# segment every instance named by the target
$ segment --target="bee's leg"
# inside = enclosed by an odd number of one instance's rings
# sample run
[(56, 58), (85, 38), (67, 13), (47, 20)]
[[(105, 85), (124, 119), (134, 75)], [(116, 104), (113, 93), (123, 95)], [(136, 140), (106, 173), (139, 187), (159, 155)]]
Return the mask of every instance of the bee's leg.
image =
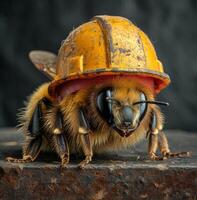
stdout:
[(80, 168), (84, 168), (92, 159), (93, 153), (92, 148), (92, 144), (90, 135), (91, 133), (87, 119), (85, 118), (85, 114), (83, 109), (81, 109), (79, 115), (79, 120), (80, 124), (79, 131), (82, 147), (82, 149), (85, 155), (85, 159), (79, 164)]
[(90, 136), (90, 133), (85, 133), (87, 134), (81, 134), (81, 136), (82, 148), (85, 155), (85, 159), (84, 160), (80, 162), (79, 166), (81, 167), (79, 168), (84, 168), (92, 159), (93, 154), (92, 152), (92, 148)]
[(158, 148), (158, 128), (157, 130), (158, 123), (158, 119), (157, 114), (153, 111), (152, 110), (152, 114), (149, 126), (149, 130), (147, 134), (149, 142), (148, 147), (148, 154), (151, 160), (161, 160), (161, 158), (155, 154), (157, 153), (156, 152)]
[(61, 133), (62, 134), (54, 135), (53, 138), (53, 142), (56, 153), (57, 153), (61, 160), (61, 166), (66, 166), (69, 162), (69, 147), (67, 139), (65, 134)]
[[(148, 153), (150, 157), (150, 159), (155, 160), (162, 160), (166, 159), (170, 157), (175, 157), (188, 156), (189, 154), (189, 152), (183, 152), (175, 153), (171, 153), (169, 147), (167, 139), (164, 133), (161, 131), (162, 127), (162, 119), (160, 116), (160, 111), (158, 110), (152, 112), (152, 115), (150, 123), (150, 128), (148, 133), (149, 137), (149, 142)], [(157, 156), (156, 153), (158, 146), (159, 146), (160, 151), (162, 154), (162, 156)]]
[(55, 129), (54, 127), (52, 139), (53, 141), (53, 146), (56, 152), (61, 159), (61, 166), (66, 166), (69, 162), (69, 147), (67, 137), (64, 131), (63, 120), (62, 114), (60, 110), (58, 110), (56, 116)]
[(10, 162), (21, 163), (31, 162), (35, 160), (39, 153), (41, 148), (42, 142), (42, 137), (38, 136), (36, 137), (27, 137), (24, 148), (23, 157), (22, 159), (19, 159), (11, 157), (7, 157), (6, 160)]
[(148, 150), (148, 154), (151, 160), (161, 160), (161, 159), (160, 157), (156, 155), (156, 153), (158, 146), (158, 134), (155, 134), (151, 132), (149, 135), (149, 139)]
[(158, 141), (160, 152), (161, 152), (163, 157), (161, 158), (166, 159), (172, 157), (181, 157), (190, 156), (190, 153), (188, 152), (178, 152), (174, 153), (176, 152), (173, 153), (170, 151), (167, 139), (164, 133), (161, 131), (158, 136), (159, 136), (159, 140)]
[(37, 105), (33, 113), (27, 129), (28, 135), (27, 133), (25, 144), (23, 148), (23, 157), (24, 158), (20, 159), (9, 157), (7, 157), (6, 160), (10, 162), (16, 162), (21, 163), (34, 161), (38, 155), (40, 151), (42, 143), (43, 124), (42, 119), (42, 100), (40, 100)]

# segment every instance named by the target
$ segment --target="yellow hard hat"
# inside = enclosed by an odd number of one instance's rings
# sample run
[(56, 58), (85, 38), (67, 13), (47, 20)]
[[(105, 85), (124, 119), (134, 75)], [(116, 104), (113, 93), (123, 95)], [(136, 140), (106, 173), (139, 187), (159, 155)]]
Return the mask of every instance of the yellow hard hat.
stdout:
[(64, 42), (63, 42), (58, 54), (56, 64), (56, 74), (53, 81), (49, 87), (49, 91), (52, 96), (56, 93), (59, 86), (69, 81), (82, 79), (86, 80), (94, 79), (97, 77), (102, 77), (114, 75), (126, 74), (132, 77), (133, 75), (143, 77), (152, 78), (154, 81), (154, 85), (155, 93), (158, 93), (170, 83), (170, 78), (164, 71), (161, 63), (158, 59), (154, 48), (146, 34), (133, 24), (132, 22), (125, 18), (116, 16), (108, 16), (105, 15), (101, 16), (96, 16), (89, 22), (83, 24), (71, 32)]

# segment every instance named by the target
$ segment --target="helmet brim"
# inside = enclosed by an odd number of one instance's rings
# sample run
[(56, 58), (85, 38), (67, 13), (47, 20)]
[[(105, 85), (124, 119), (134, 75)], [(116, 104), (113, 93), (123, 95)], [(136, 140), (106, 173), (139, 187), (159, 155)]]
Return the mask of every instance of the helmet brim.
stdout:
[[(88, 81), (92, 80), (92, 81), (98, 78), (102, 78), (104, 79), (110, 76), (112, 77), (121, 76), (127, 76), (128, 78), (132, 78), (135, 76), (137, 76), (143, 79), (148, 78), (153, 80), (154, 84), (154, 93), (156, 94), (160, 93), (160, 91), (167, 87), (171, 81), (170, 82), (170, 78), (167, 73), (162, 73), (155, 71), (147, 69), (143, 69), (139, 68), (137, 69), (112, 69), (114, 70), (99, 69), (95, 71), (88, 71), (84, 72), (81, 74), (73, 74), (66, 78), (59, 79), (52, 81), (52, 82), (49, 86), (49, 94), (54, 98), (58, 98), (61, 89), (63, 84), (64, 85), (68, 83), (68, 82), (72, 84), (72, 82), (76, 82), (77, 80), (81, 80)], [(81, 89), (79, 85), (78, 90)]]

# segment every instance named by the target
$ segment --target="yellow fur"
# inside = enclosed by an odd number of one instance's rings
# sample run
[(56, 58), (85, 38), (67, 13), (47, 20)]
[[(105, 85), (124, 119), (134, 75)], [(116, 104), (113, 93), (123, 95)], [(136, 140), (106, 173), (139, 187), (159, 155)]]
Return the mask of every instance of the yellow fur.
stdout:
[[(36, 106), (40, 100), (44, 97), (46, 97), (50, 99), (50, 97), (48, 93), (48, 89), (49, 83), (46, 83), (42, 85), (29, 97), (28, 96), (28, 101), (24, 104), (26, 104), (26, 106), (19, 114), (19, 122), (20, 122), (18, 126), (21, 132), (25, 134), (26, 138), (28, 134), (28, 126), (34, 111)], [(42, 149), (48, 150), (48, 143), (45, 139), (43, 140)], [(27, 142), (25, 142), (23, 148), (23, 153), (25, 156), (26, 152)], [(43, 107), (42, 109), (43, 113), (46, 113), (46, 108)]]
[[(77, 150), (78, 151), (81, 147), (80, 136), (79, 138), (78, 129), (79, 125), (78, 121), (78, 112), (80, 105), (86, 104), (89, 98), (90, 93), (111, 85), (115, 88), (115, 97), (121, 100), (129, 97), (131, 100), (135, 101), (138, 94), (139, 94), (138, 89), (145, 93), (149, 100), (154, 100), (153, 96), (150, 90), (139, 84), (130, 80), (115, 79), (110, 83), (104, 85), (100, 85), (95, 87), (91, 87), (87, 89), (82, 89), (77, 93), (64, 98), (60, 105), (62, 110), (64, 114), (65, 121), (69, 121), (68, 122), (72, 136), (71, 152)], [(112, 150), (117, 150), (131, 146), (138, 142), (141, 139), (145, 137), (147, 132), (149, 128), (150, 118), (150, 108), (156, 106), (154, 105), (149, 106), (147, 113), (141, 124), (138, 128), (132, 135), (127, 138), (122, 137), (109, 127), (107, 123), (103, 121), (103, 119), (99, 116), (95, 106), (92, 104), (95, 104), (94, 97), (90, 102), (91, 116), (92, 120), (93, 118), (99, 125), (99, 131), (95, 132), (91, 134), (91, 138), (93, 143), (93, 152), (100, 152)], [(132, 90), (132, 92), (128, 92), (128, 90)]]
[(23, 132), (26, 133), (26, 129), (29, 122), (31, 118), (36, 106), (40, 100), (44, 97), (50, 98), (48, 94), (48, 89), (49, 83), (46, 83), (42, 85), (29, 97), (27, 103), (26, 101), (26, 106), (24, 110), (19, 114), (19, 120), (20, 122), (19, 127), (21, 127)]

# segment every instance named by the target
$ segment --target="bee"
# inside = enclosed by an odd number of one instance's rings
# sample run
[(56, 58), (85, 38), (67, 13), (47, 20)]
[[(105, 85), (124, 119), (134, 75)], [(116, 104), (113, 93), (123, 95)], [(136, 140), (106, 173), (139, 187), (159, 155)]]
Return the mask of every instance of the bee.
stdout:
[[(43, 51), (31, 51), (30, 58), (37, 68), (48, 76), (52, 81), (41, 86), (31, 96), (20, 119), (21, 130), (25, 135), (25, 142), (23, 148), (23, 155), (22, 159), (8, 157), (7, 160), (11, 162), (31, 162), (35, 160), (39, 154), (41, 150), (47, 147), (55, 151), (61, 160), (61, 166), (67, 166), (71, 154), (83, 153), (85, 157), (79, 165), (83, 168), (92, 160), (93, 154), (98, 153), (117, 150), (130, 147), (145, 137), (148, 139), (148, 154), (151, 160), (162, 160), (167, 158), (188, 155), (187, 152), (172, 153), (169, 148), (166, 136), (163, 132), (164, 118), (158, 105), (168, 105), (167, 103), (154, 100), (156, 95), (170, 83), (170, 78), (164, 71), (162, 64), (158, 59), (154, 48), (146, 34), (137, 27), (130, 21), (122, 17), (116, 16), (99, 15), (94, 17), (88, 22), (83, 24), (71, 32), (61, 46), (58, 55)], [(156, 154), (157, 148), (161, 151), (161, 156)]]
[[(58, 102), (53, 100), (50, 96), (48, 90), (50, 83), (46, 83), (39, 87), (32, 95), (29, 100), (20, 120), (21, 122), (21, 129), (25, 136), (25, 143), (23, 147), (23, 155), (22, 159), (18, 159), (10, 157), (6, 158), (10, 162), (17, 162), (22, 163), (31, 162), (35, 160), (42, 149), (48, 147), (55, 151), (61, 160), (61, 166), (66, 166), (69, 162), (70, 154), (84, 153), (85, 159), (78, 165), (83, 168), (91, 161), (94, 153), (98, 153), (123, 149), (131, 147), (145, 137), (148, 139), (148, 154), (151, 160), (161, 160), (172, 157), (187, 155), (187, 152), (173, 153), (170, 151), (167, 139), (163, 131), (164, 117), (158, 105), (168, 105), (168, 103), (157, 101), (154, 98), (151, 88), (147, 88), (136, 79), (131, 80), (124, 76), (114, 76), (114, 78), (103, 83), (90, 85), (78, 91), (65, 96), (62, 100)], [(156, 155), (157, 147), (161, 151), (161, 156)]]

